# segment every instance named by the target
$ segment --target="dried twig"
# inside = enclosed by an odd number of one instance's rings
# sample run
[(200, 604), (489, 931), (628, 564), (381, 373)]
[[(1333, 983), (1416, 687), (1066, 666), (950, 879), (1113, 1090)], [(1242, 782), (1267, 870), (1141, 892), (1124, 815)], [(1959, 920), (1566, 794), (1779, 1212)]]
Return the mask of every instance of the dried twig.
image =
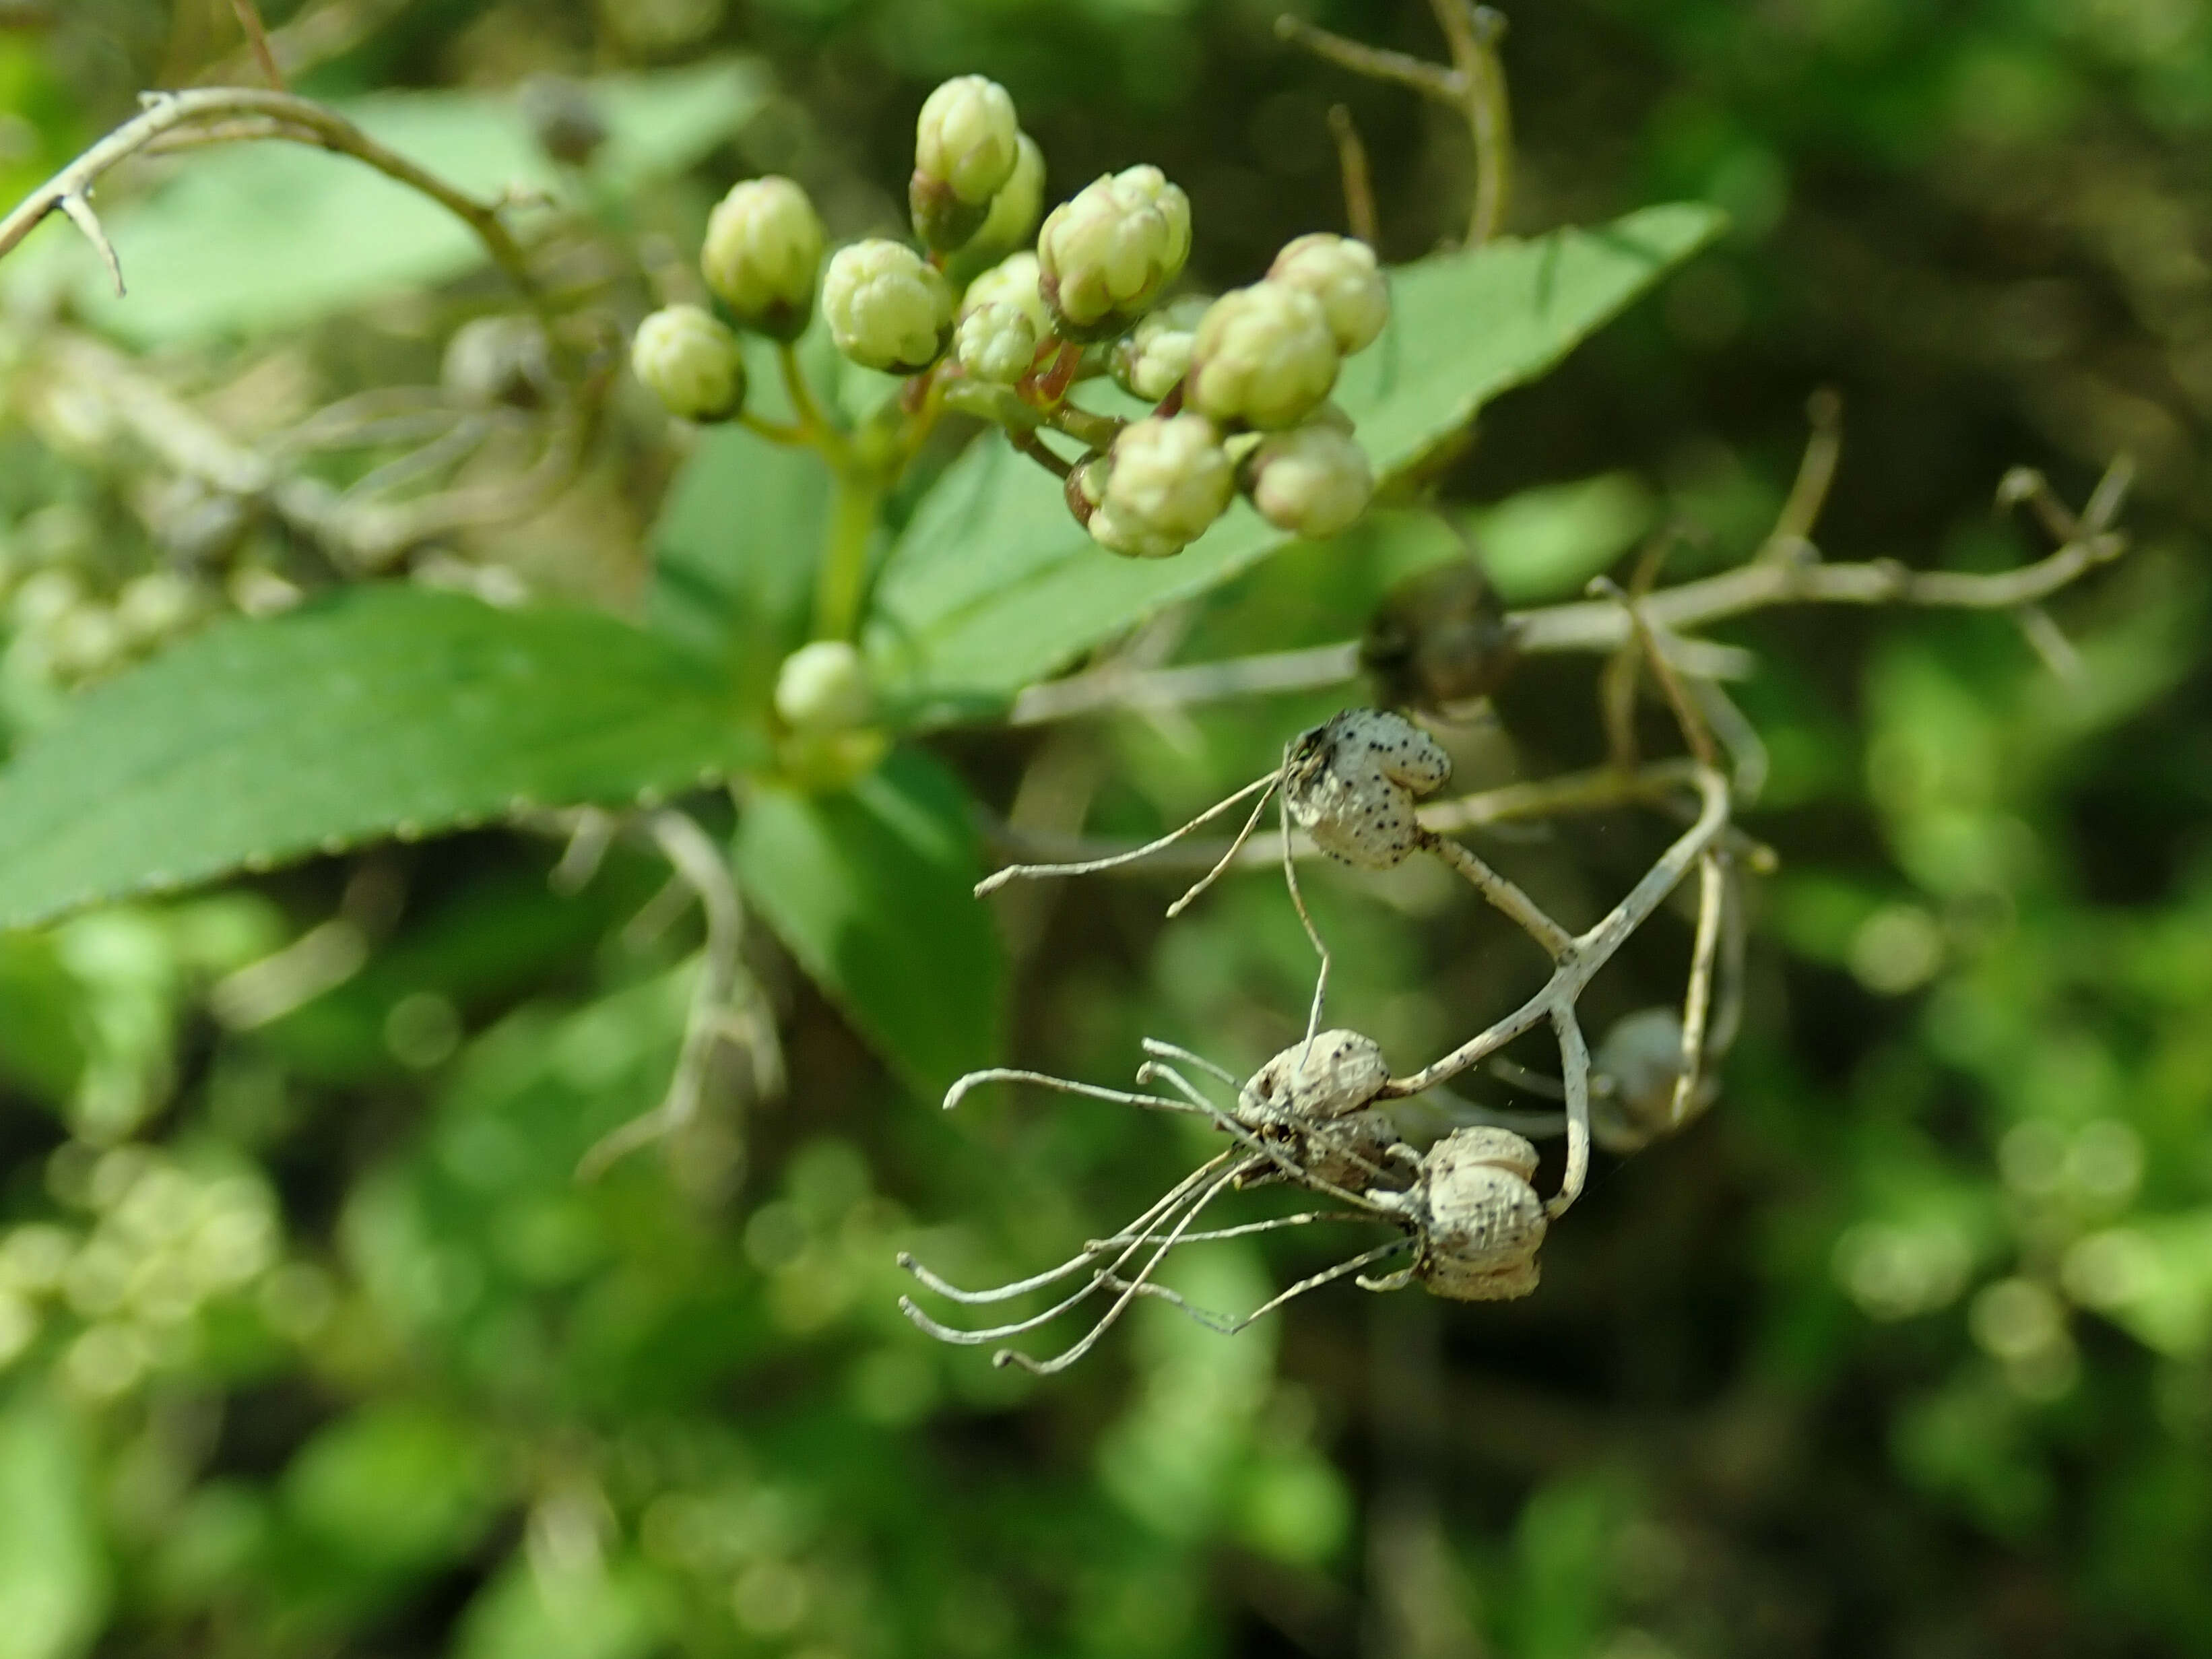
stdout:
[(271, 88), (280, 92), (286, 90), (285, 79), (271, 46), (270, 37), (255, 0), (232, 0), (232, 8), (255, 59)]
[[(2043, 559), (2007, 573), (1978, 574), (1916, 570), (1892, 559), (1847, 564), (1817, 562), (1803, 557), (1764, 559), (1652, 593), (1643, 608), (1662, 640), (1665, 659), (1693, 679), (1740, 679), (1749, 672), (1750, 656), (1738, 648), (1686, 636), (1694, 630), (1764, 609), (1794, 605), (1907, 605), (1936, 608), (2010, 610), (2038, 603), (2128, 550), (2127, 536), (2108, 527), (2116, 506), (2097, 518), (2085, 514), (2075, 535)], [(1138, 673), (1111, 665), (1030, 688), (1016, 698), (1008, 723), (1033, 725), (1127, 707), (1191, 705), (1257, 695), (1317, 689), (1352, 682), (1359, 673), (1358, 641), (1346, 642)], [(1629, 620), (1617, 604), (1601, 600), (1571, 602), (1508, 613), (1518, 648), (1525, 653), (1614, 651), (1631, 636)], [(2108, 501), (2123, 497), (2130, 470), (2124, 459), (2114, 463), (2098, 490)]]
[(443, 180), (319, 103), (283, 92), (237, 87), (144, 94), (142, 113), (102, 138), (0, 220), (0, 258), (13, 250), (49, 213), (65, 212), (101, 254), (120, 293), (125, 290), (118, 260), (88, 204), (94, 185), (110, 170), (168, 135), (183, 130), (258, 118), (273, 124), (238, 136), (276, 138), (349, 155), (437, 203), (466, 223), (483, 244), (489, 256), (549, 323), (552, 319), (525, 250), (502, 222), (497, 204), (483, 202)]
[(1348, 228), (1352, 235), (1372, 247), (1379, 245), (1379, 225), (1372, 177), (1366, 150), (1349, 108), (1340, 103), (1331, 106), (1328, 114), (1329, 128), (1338, 152)]

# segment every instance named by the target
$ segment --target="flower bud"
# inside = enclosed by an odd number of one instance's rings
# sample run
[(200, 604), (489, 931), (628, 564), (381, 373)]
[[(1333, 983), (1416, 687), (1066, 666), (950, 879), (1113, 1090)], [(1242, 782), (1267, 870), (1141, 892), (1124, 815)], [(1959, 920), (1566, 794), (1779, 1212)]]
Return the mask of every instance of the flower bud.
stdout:
[(1013, 253), (973, 280), (963, 295), (960, 307), (963, 315), (991, 304), (1011, 305), (1028, 318), (1040, 342), (1053, 331), (1053, 318), (1039, 291), (1039, 264), (1035, 253), (1025, 251)]
[(823, 224), (804, 188), (786, 177), (768, 176), (742, 182), (732, 188), (711, 214), (701, 256), (701, 269), (708, 287), (734, 313), (741, 325), (785, 341), (795, 340), (806, 328), (826, 239)]
[(1304, 291), (1267, 281), (1222, 296), (1210, 308), (1198, 328), (1185, 395), (1188, 405), (1222, 424), (1243, 423), (1266, 431), (1295, 426), (1322, 402), (1334, 385), (1340, 356), (1321, 302)]
[(1066, 338), (1087, 343), (1113, 338), (1133, 323), (1182, 270), (1188, 256), (1191, 237), (1188, 198), (1155, 167), (1141, 166), (1099, 179), (1048, 216), (1038, 240), (1042, 289)]
[(873, 688), (865, 660), (853, 645), (842, 641), (817, 641), (805, 646), (785, 659), (779, 671), (773, 699), (778, 715), (795, 732), (817, 735), (849, 730), (866, 723), (873, 709)]
[(1012, 100), (1002, 87), (981, 76), (965, 76), (943, 82), (925, 101), (917, 121), (916, 165), (909, 183), (909, 203), (915, 229), (927, 245), (942, 253), (957, 250), (975, 237), (987, 221), (993, 198), (1012, 178), (1018, 157), (1020, 135)]
[(1348, 527), (1364, 511), (1374, 494), (1375, 482), (1370, 465), (1356, 439), (1335, 422), (1318, 417), (1288, 431), (1269, 434), (1259, 443), (1240, 469), (1240, 483), (1263, 518), (1278, 529), (1315, 540), (1333, 535)]
[(1089, 526), (1092, 537), (1112, 551), (1140, 557), (1167, 556), (1204, 533), (1227, 507), (1234, 490), (1234, 473), (1213, 425), (1198, 416), (1181, 415), (1139, 420), (1122, 430), (1111, 450), (1102, 492)]
[(896, 374), (912, 374), (927, 368), (940, 356), (951, 339), (952, 295), (943, 276), (905, 244), (872, 239), (846, 246), (832, 257), (823, 283), (822, 308), (836, 346), (846, 356), (866, 367)]
[(1039, 338), (1035, 325), (1018, 307), (1010, 303), (993, 301), (969, 311), (961, 319), (956, 331), (955, 355), (963, 370), (977, 380), (1001, 386), (1013, 386), (1025, 375), (1036, 356)]
[(1020, 133), (1012, 101), (1004, 88), (982, 76), (970, 75), (950, 79), (935, 88), (925, 101), (917, 120), (916, 170), (944, 183), (962, 203), (973, 206), (985, 205), (1008, 183), (1016, 168)]
[(1148, 402), (1158, 403), (1184, 378), (1189, 365), (1197, 324), (1210, 302), (1197, 296), (1184, 296), (1146, 316), (1128, 336), (1115, 344), (1108, 362), (1111, 377), (1123, 390)]
[(1009, 179), (992, 198), (981, 226), (962, 250), (963, 263), (998, 258), (1027, 245), (1036, 230), (1042, 207), (1047, 168), (1042, 149), (1026, 132), (1018, 136), (1016, 162)]
[(1390, 313), (1388, 289), (1372, 248), (1364, 241), (1327, 233), (1316, 233), (1297, 237), (1283, 248), (1270, 268), (1266, 280), (1306, 291), (1320, 302), (1340, 352), (1347, 356), (1363, 349), (1378, 337)]
[(697, 306), (674, 305), (652, 313), (641, 323), (632, 345), (632, 365), (637, 378), (656, 393), (672, 415), (696, 421), (714, 422), (733, 418), (742, 407), (747, 385), (741, 343), (732, 330)]

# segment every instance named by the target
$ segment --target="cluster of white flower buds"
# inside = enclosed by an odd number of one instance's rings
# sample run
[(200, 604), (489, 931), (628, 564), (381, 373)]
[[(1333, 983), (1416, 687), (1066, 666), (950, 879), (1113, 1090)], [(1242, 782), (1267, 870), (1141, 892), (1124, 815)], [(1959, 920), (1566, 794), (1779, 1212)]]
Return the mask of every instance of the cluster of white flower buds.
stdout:
[[(1344, 357), (1371, 345), (1389, 319), (1389, 293), (1372, 248), (1340, 234), (1304, 234), (1284, 247), (1261, 281), (1216, 299), (1170, 295), (1192, 253), (1189, 198), (1157, 167), (1143, 164), (1098, 178), (1043, 216), (1045, 161), (1003, 86), (971, 74), (938, 86), (920, 110), (908, 200), (916, 246), (878, 237), (851, 243), (824, 260), (823, 228), (802, 189), (787, 179), (764, 178), (738, 185), (713, 214), (700, 264), (729, 321), (679, 305), (650, 317), (636, 335), (635, 370), (674, 413), (698, 422), (732, 419), (743, 407), (744, 374), (736, 329), (789, 342), (805, 328), (816, 292), (829, 336), (850, 360), (884, 373), (974, 385), (981, 399), (953, 401), (1006, 423), (1034, 456), (1074, 470), (1066, 490), (1070, 509), (1102, 547), (1128, 557), (1169, 557), (1198, 538), (1243, 494), (1272, 526), (1308, 538), (1335, 535), (1360, 515), (1376, 489), (1372, 470), (1345, 415), (1328, 401)], [(1071, 387), (1098, 374), (1155, 407), (1152, 416), (1126, 423), (1068, 405)], [(1037, 428), (1059, 428), (1091, 447), (1077, 462), (1054, 461), (1033, 441)]]

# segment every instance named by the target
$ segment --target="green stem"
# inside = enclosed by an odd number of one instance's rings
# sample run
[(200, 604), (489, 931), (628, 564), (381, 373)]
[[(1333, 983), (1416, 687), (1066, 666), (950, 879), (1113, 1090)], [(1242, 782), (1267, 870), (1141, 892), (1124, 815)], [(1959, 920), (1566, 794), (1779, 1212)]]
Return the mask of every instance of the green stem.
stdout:
[(830, 534), (817, 575), (814, 638), (823, 640), (852, 640), (857, 633), (862, 601), (866, 587), (868, 558), (885, 482), (876, 471), (848, 465), (837, 469)]

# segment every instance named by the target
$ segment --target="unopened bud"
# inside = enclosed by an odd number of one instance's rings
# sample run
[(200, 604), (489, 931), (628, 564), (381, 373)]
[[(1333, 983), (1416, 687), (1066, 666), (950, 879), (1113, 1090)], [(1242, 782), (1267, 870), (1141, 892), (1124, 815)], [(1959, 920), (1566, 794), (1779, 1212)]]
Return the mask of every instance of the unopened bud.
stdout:
[(1376, 488), (1371, 467), (1357, 439), (1334, 420), (1315, 419), (1291, 430), (1268, 434), (1255, 447), (1240, 469), (1240, 482), (1261, 514), (1274, 527), (1311, 540), (1332, 536), (1351, 526), (1366, 509)]
[(854, 646), (842, 641), (817, 641), (805, 646), (784, 659), (778, 673), (773, 700), (779, 716), (795, 732), (817, 735), (849, 730), (866, 723), (873, 711), (873, 686), (864, 659)]
[(1012, 100), (1002, 87), (981, 76), (964, 76), (943, 82), (927, 99), (917, 119), (915, 166), (909, 185), (909, 202), (915, 231), (933, 249), (950, 252), (970, 240), (985, 223), (993, 198), (1012, 179), (1018, 160), (1020, 134)]
[(915, 158), (917, 169), (945, 183), (962, 203), (985, 205), (1006, 185), (1015, 171), (1020, 133), (1013, 103), (1005, 88), (982, 76), (970, 75), (950, 79), (932, 91), (918, 115)]
[(997, 385), (1012, 386), (1024, 377), (1035, 358), (1039, 339), (1035, 325), (1017, 307), (1005, 302), (990, 302), (965, 313), (956, 330), (955, 355), (963, 370), (975, 379)]
[(872, 239), (847, 246), (832, 257), (823, 282), (822, 308), (836, 346), (846, 356), (866, 367), (896, 374), (915, 374), (934, 363), (951, 342), (953, 299), (944, 276), (907, 245)]
[(1184, 378), (1189, 366), (1197, 325), (1211, 301), (1197, 296), (1184, 296), (1146, 315), (1129, 335), (1115, 344), (1109, 360), (1109, 374), (1121, 388), (1147, 402), (1158, 403)]
[(1180, 414), (1136, 421), (1122, 431), (1113, 446), (1098, 506), (1088, 526), (1094, 538), (1112, 551), (1139, 557), (1168, 556), (1201, 535), (1225, 510), (1234, 493), (1234, 472), (1212, 423), (1197, 416)]
[(1018, 136), (1015, 166), (1007, 181), (992, 198), (981, 226), (962, 250), (963, 262), (995, 259), (1027, 245), (1036, 231), (1042, 209), (1047, 168), (1042, 149), (1026, 132)]
[(1038, 240), (1042, 289), (1066, 337), (1085, 343), (1112, 338), (1130, 327), (1182, 270), (1189, 254), (1191, 233), (1188, 198), (1155, 167), (1141, 166), (1099, 179), (1048, 216)]
[(963, 315), (989, 304), (1012, 305), (1029, 319), (1040, 341), (1052, 332), (1053, 318), (1039, 290), (1039, 263), (1034, 252), (1024, 251), (1012, 253), (969, 283), (960, 304)]
[(822, 222), (805, 190), (790, 179), (771, 175), (738, 183), (711, 214), (701, 256), (701, 269), (709, 289), (732, 310), (741, 325), (785, 341), (795, 340), (807, 327), (826, 239)]
[(1323, 402), (1335, 380), (1340, 355), (1320, 301), (1302, 290), (1265, 282), (1225, 295), (1211, 307), (1199, 326), (1186, 391), (1188, 405), (1225, 425), (1244, 424), (1267, 431), (1297, 425)]
[(672, 414), (693, 421), (713, 422), (732, 419), (742, 407), (747, 386), (742, 347), (733, 331), (697, 306), (674, 305), (652, 313), (641, 323), (632, 345), (632, 365), (637, 378), (656, 393)]
[(1389, 315), (1389, 291), (1373, 249), (1364, 241), (1327, 233), (1316, 233), (1297, 237), (1283, 248), (1270, 268), (1267, 280), (1306, 291), (1320, 302), (1340, 352), (1347, 356), (1363, 349), (1378, 337)]

